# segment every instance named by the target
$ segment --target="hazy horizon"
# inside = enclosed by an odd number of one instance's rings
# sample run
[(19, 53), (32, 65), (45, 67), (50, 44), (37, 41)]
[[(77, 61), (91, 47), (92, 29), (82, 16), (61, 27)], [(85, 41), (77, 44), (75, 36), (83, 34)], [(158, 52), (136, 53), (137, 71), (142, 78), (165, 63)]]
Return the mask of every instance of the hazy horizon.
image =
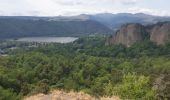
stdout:
[(87, 13), (83, 13), (72, 15), (56, 15), (52, 16), (48, 15), (0, 15), (0, 17), (61, 17), (59, 16), (64, 17), (72, 17), (82, 15), (91, 15), (104, 14), (114, 14), (112, 15), (121, 14), (134, 14), (132, 15), (138, 14), (142, 14), (154, 16), (165, 17), (170, 17), (170, 15), (157, 15), (144, 13), (140, 12), (136, 13), (127, 13), (129, 12), (116, 13), (102, 12), (100, 13), (93, 13), (89, 14)]

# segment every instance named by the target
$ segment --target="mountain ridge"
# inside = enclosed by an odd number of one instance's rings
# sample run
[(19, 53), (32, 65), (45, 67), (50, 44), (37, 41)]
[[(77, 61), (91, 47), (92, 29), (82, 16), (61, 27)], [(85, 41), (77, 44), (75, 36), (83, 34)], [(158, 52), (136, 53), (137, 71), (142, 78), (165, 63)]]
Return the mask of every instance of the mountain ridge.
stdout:
[(108, 13), (101, 13), (99, 14), (95, 14), (91, 15), (87, 14), (82, 14), (75, 16), (58, 16), (52, 17), (38, 16), (40, 17), (34, 16), (0, 16), (0, 38), (9, 38), (35, 36), (79, 36), (93, 34), (111, 34), (118, 30), (121, 26), (122, 25), (128, 23), (139, 23), (143, 25), (150, 25), (154, 24), (158, 22), (170, 21), (170, 17), (166, 16), (163, 17), (159, 16), (149, 15), (142, 13), (130, 14), (132, 13), (120, 13), (116, 14)]
[(100, 13), (96, 14), (83, 14), (72, 16), (51, 16), (53, 17), (42, 16), (36, 17), (38, 16), (0, 16), (0, 19), (5, 18), (10, 18), (27, 19), (41, 20), (56, 21), (74, 21), (78, 20), (79, 21), (86, 20), (90, 20), (97, 21), (112, 29), (116, 29), (120, 28), (122, 24), (129, 23), (139, 23), (144, 25), (153, 24), (157, 23), (158, 22), (170, 21), (170, 16), (158, 16), (152, 15), (141, 13), (134, 13), (136, 14), (128, 13), (119, 13), (115, 14), (109, 13)]
[(112, 33), (112, 30), (100, 23), (96, 21), (89, 20), (85, 20), (61, 21), (51, 21), (35, 19), (34, 20), (30, 19), (24, 19), (8, 18), (10, 19), (6, 18), (4, 19), (0, 19), (0, 39), (9, 38), (27, 37), (34, 36), (82, 36), (92, 34), (108, 34)]

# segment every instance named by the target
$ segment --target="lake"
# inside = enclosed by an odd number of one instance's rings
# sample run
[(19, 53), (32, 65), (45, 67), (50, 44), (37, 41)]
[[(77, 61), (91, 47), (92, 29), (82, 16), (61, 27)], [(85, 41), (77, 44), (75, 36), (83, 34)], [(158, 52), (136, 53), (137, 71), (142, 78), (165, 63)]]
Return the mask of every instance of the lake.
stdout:
[(78, 39), (77, 37), (25, 37), (23, 38), (19, 38), (16, 40), (15, 41), (31, 42), (41, 42), (52, 43), (50, 42), (55, 43), (69, 43), (74, 41)]

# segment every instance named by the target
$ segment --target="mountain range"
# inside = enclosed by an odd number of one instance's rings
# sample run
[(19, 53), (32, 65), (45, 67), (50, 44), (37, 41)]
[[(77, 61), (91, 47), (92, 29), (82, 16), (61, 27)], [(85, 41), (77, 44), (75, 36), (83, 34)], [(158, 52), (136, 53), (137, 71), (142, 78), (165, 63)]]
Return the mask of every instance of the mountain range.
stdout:
[(149, 15), (142, 13), (130, 14), (132, 13), (124, 13), (114, 14), (107, 13), (103, 14), (98, 14), (91, 17), (91, 19), (95, 20), (102, 23), (110, 28), (116, 30), (114, 29), (118, 30), (116, 29), (120, 28), (121, 25), (127, 23), (139, 23), (145, 25), (158, 23), (159, 22), (170, 21), (170, 17), (166, 16), (157, 16)]
[(120, 13), (116, 14), (106, 13), (102, 13), (98, 14), (94, 14), (92, 15), (87, 14), (83, 14), (75, 16), (64, 16), (46, 17), (26, 16), (0, 16), (0, 38), (22, 37), (27, 36), (77, 36), (93, 34), (111, 34), (113, 33), (121, 27), (121, 25), (128, 23), (139, 23), (143, 25), (149, 25), (154, 24), (158, 22), (170, 21), (170, 17), (166, 16), (157, 16), (149, 15), (142, 13), (133, 14), (129, 13)]
[(39, 20), (32, 18), (28, 17), (30, 19), (27, 19), (27, 17), (11, 17), (7, 18), (6, 17), (0, 19), (0, 39), (11, 38), (27, 37), (42, 36), (83, 36), (91, 34), (109, 34), (113, 31), (104, 25), (96, 21), (88, 20), (77, 20), (61, 21), (63, 20), (57, 21), (47, 20), (37, 19)]

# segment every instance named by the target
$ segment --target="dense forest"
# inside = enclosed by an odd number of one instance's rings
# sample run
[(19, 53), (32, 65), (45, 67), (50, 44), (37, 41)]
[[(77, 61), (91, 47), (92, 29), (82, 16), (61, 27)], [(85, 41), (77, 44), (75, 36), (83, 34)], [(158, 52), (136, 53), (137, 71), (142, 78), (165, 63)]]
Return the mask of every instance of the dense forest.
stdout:
[(82, 37), (74, 42), (66, 44), (52, 43), (28, 43), (22, 42), (0, 41), (0, 49), (5, 51), (4, 52), (8, 55), (4, 56), (0, 56), (0, 100), (21, 100), (24, 96), (39, 93), (48, 93), (50, 89), (63, 89), (67, 91), (73, 90), (76, 91), (82, 91), (89, 94), (97, 97), (102, 96), (106, 96), (119, 95), (122, 99), (139, 100), (166, 100), (170, 99), (170, 56), (170, 44), (168, 43), (164, 46), (158, 46), (151, 42), (146, 40), (140, 43), (137, 43), (132, 46), (128, 48), (122, 45), (107, 45), (106, 38), (102, 37)]

